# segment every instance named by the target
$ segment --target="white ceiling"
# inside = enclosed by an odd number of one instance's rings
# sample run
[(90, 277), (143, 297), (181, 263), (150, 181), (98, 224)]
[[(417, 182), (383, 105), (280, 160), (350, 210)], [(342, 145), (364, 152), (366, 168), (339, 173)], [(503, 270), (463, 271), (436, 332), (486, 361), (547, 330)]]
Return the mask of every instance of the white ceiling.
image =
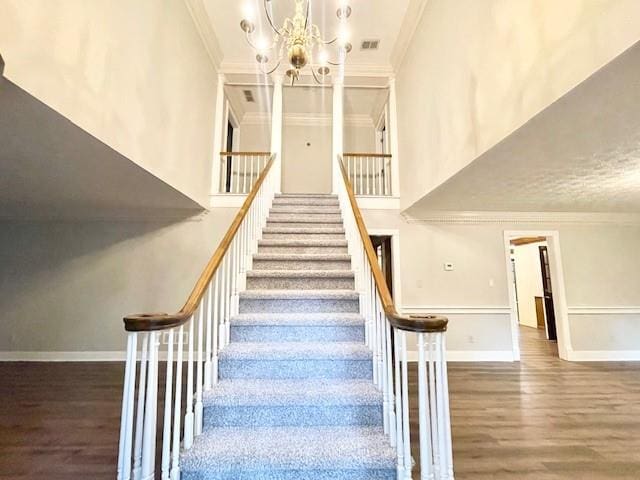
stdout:
[[(407, 13), (413, 17), (416, 8), (411, 3), (423, 3), (412, 0), (353, 0), (349, 2), (353, 12), (348, 21), (349, 38), (354, 47), (348, 58), (348, 68), (357, 67), (374, 71), (390, 71), (392, 63), (391, 59), (396, 44), (403, 31), (403, 22)], [(222, 62), (223, 70), (255, 66), (255, 53), (247, 44), (239, 25), (248, 6), (260, 15), (256, 34), (269, 39), (271, 34), (264, 13), (263, 0), (203, 0), (206, 11), (209, 18), (223, 57)], [(336, 13), (340, 0), (311, 0), (311, 18), (319, 27), (325, 38), (332, 39), (337, 35), (339, 24)], [(271, 0), (276, 26), (280, 26), (286, 16), (293, 17), (295, 0)], [(379, 49), (374, 51), (362, 51), (359, 46), (364, 39), (380, 39)]]
[(500, 143), (478, 158), (467, 167), (413, 205), (407, 213), (418, 218), (427, 212), (440, 211), (589, 212), (611, 212), (640, 213), (640, 59), (640, 42), (624, 53), (535, 117)]
[(198, 204), (92, 136), (5, 78), (0, 76), (0, 186), (0, 219), (39, 219), (171, 219), (188, 217), (202, 210)]

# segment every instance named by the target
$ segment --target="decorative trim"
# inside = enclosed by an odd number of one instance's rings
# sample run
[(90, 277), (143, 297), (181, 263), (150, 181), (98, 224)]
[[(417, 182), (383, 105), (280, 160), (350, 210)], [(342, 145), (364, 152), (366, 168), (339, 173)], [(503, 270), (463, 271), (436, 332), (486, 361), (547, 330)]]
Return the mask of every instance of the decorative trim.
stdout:
[(396, 73), (400, 67), (409, 48), (423, 14), (426, 5), (428, 0), (411, 0), (408, 6), (397, 38), (391, 54), (391, 66)]
[(0, 353), (0, 361), (5, 362), (99, 362), (124, 361), (126, 358), (126, 351), (52, 351), (47, 352), (27, 351), (4, 351)]
[(186, 6), (193, 20), (197, 30), (202, 40), (208, 54), (216, 71), (220, 72), (223, 55), (222, 51), (215, 33), (212, 27), (210, 19), (202, 0), (184, 0)]
[(568, 352), (568, 360), (579, 362), (595, 362), (618, 361), (640, 361), (640, 350), (617, 350), (597, 351), (583, 350), (575, 351), (576, 350)]
[(610, 213), (550, 212), (493, 212), (471, 211), (434, 211), (425, 213), (418, 219), (405, 213), (401, 214), (408, 223), (445, 224), (479, 225), (484, 224), (555, 224), (578, 225), (611, 225), (615, 224), (640, 225), (640, 214)]
[[(307, 113), (285, 113), (283, 116), (284, 125), (307, 126), (332, 126), (333, 119), (331, 114)], [(247, 112), (241, 121), (241, 125), (264, 125), (271, 122), (271, 118), (268, 112)], [(356, 115), (348, 115), (344, 117), (344, 123), (347, 126), (360, 127), (368, 127), (373, 128), (373, 122), (370, 116), (365, 114), (358, 114)]]
[[(513, 352), (509, 350), (495, 351), (485, 351), (481, 350), (469, 351), (457, 351), (451, 350), (447, 352), (447, 362), (513, 362), (514, 360)], [(418, 362), (418, 351), (408, 351), (407, 354), (408, 361), (413, 362)]]
[[(347, 63), (345, 67), (344, 77), (389, 77), (393, 75), (394, 71), (392, 65), (364, 64), (351, 64)], [(220, 66), (221, 72), (227, 75), (262, 75), (258, 67), (256, 62), (239, 62), (221, 61)], [(187, 1), (198, 1), (196, 0), (184, 0)]]
[(569, 315), (640, 315), (640, 306), (571, 306), (567, 309)]
[(356, 196), (356, 198), (359, 208), (363, 210), (400, 210), (400, 198), (393, 196)]
[(451, 314), (493, 314), (508, 315), (512, 312), (509, 306), (441, 306), (419, 305), (409, 305), (402, 308), (402, 313), (405, 314), (424, 313)]

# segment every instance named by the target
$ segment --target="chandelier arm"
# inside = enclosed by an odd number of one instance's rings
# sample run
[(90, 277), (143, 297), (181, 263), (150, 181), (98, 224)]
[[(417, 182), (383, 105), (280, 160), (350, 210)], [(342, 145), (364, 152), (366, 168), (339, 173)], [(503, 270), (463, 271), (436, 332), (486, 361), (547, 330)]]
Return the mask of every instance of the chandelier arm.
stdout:
[(309, 15), (310, 7), (310, 1), (312, 0), (307, 0), (307, 4), (305, 20), (304, 28), (306, 31), (308, 24)]
[(277, 63), (271, 70), (268, 71), (264, 71), (263, 69), (263, 73), (267, 75), (270, 75), (278, 69), (281, 64), (282, 60), (283, 59), (279, 59)]
[(251, 41), (250, 34), (246, 32), (245, 37), (247, 42), (251, 48), (258, 52), (268, 50), (266, 51), (270, 51), (274, 49), (278, 43), (279, 41), (279, 37), (275, 37), (275, 38), (271, 45), (262, 49), (259, 48)]
[(268, 20), (268, 22), (273, 30), (278, 36), (279, 36), (283, 35), (281, 33), (276, 27), (274, 23), (268, 8), (267, 5), (268, 0), (263, 0), (263, 4), (266, 16)]

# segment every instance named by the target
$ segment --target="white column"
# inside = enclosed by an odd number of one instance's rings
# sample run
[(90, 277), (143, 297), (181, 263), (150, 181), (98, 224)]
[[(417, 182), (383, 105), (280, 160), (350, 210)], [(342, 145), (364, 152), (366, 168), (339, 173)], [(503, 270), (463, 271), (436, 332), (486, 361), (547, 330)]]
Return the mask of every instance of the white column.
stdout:
[(342, 76), (338, 75), (334, 80), (333, 87), (333, 97), (332, 124), (333, 128), (332, 139), (333, 146), (332, 153), (332, 161), (333, 181), (332, 183), (333, 193), (337, 193), (340, 180), (340, 170), (337, 159), (338, 155), (342, 155), (343, 151), (343, 129), (344, 125), (343, 108), (343, 101), (344, 85)]
[(222, 150), (222, 142), (224, 126), (223, 120), (225, 108), (224, 101), (224, 90), (225, 78), (223, 74), (218, 74), (217, 93), (216, 100), (214, 126), (213, 158), (212, 167), (212, 173), (211, 194), (216, 194), (220, 193), (220, 153)]
[(399, 154), (398, 123), (396, 89), (395, 78), (391, 78), (389, 81), (389, 124), (386, 126), (389, 133), (390, 152), (392, 156), (391, 161), (391, 181), (392, 195), (397, 197), (400, 196), (399, 167)]
[(276, 193), (281, 193), (282, 175), (282, 139), (283, 117), (283, 81), (281, 73), (273, 74), (274, 87), (273, 91), (272, 120), (271, 153), (276, 155), (276, 160), (274, 166), (274, 173), (277, 180)]

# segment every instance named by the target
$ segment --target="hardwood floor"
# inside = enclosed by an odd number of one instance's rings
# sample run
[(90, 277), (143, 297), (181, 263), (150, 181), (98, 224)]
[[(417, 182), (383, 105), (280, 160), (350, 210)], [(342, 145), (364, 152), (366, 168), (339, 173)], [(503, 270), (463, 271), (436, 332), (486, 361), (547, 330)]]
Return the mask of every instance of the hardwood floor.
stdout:
[[(518, 363), (450, 363), (450, 381), (456, 479), (492, 480), (511, 479), (517, 480), (640, 479), (640, 363), (570, 363), (559, 360), (556, 349), (540, 336), (538, 331), (524, 327), (521, 333), (522, 362)], [(29, 479), (114, 479), (119, 425), (122, 365), (114, 363), (0, 363), (0, 479), (24, 480)], [(413, 424), (413, 446), (417, 445), (417, 424)], [(414, 418), (417, 401), (415, 394), (412, 400)]]

